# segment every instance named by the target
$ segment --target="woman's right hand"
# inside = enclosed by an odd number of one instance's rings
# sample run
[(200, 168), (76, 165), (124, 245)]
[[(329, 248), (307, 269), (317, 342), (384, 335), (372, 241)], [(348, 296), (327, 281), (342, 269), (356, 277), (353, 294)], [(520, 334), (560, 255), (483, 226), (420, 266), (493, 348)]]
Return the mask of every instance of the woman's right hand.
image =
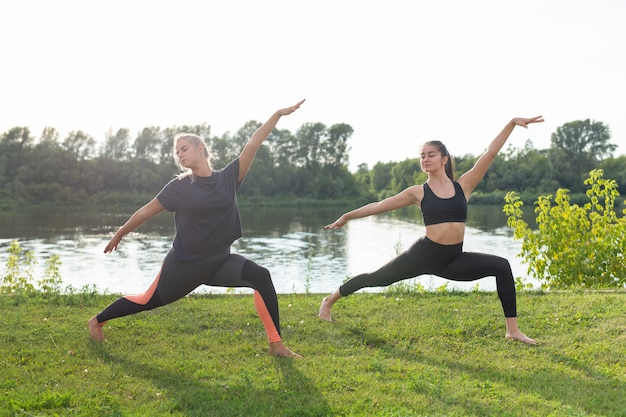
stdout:
[(123, 237), (127, 234), (133, 231), (149, 219), (165, 210), (164, 206), (159, 201), (155, 196), (151, 201), (135, 212), (125, 224), (120, 228), (107, 245), (104, 250), (104, 253), (109, 253), (117, 249), (117, 247)]
[(344, 226), (347, 222), (347, 221), (344, 216), (342, 216), (334, 222), (325, 226), (324, 225), (324, 229), (337, 229)]
[(117, 250), (117, 247), (120, 242), (123, 236), (118, 233), (116, 233), (106, 246), (104, 250), (104, 253), (110, 253), (115, 250)]

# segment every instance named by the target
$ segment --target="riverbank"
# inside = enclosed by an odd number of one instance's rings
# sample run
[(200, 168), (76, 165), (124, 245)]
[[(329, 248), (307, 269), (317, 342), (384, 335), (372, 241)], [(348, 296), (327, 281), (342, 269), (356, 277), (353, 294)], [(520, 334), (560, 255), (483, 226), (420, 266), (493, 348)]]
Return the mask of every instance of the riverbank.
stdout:
[[(134, 210), (138, 208), (154, 197), (153, 195), (125, 194), (121, 193), (105, 198), (98, 198), (65, 202), (38, 202), (9, 199), (0, 199), (0, 211), (22, 210), (26, 208), (51, 207), (64, 207), (70, 210), (74, 209), (81, 210), (121, 208), (126, 208)], [(372, 196), (365, 196), (341, 199), (320, 199), (284, 196), (247, 196), (243, 191), (239, 197), (239, 206), (244, 207), (345, 207), (351, 209), (377, 200)], [(490, 205), (503, 206), (507, 191), (497, 191), (489, 193), (483, 193), (477, 192), (472, 195), (472, 205)], [(532, 207), (538, 196), (533, 193), (520, 193), (520, 198), (527, 206)], [(582, 193), (570, 195), (570, 203), (582, 205), (588, 202), (588, 197)], [(615, 206), (619, 216), (623, 208), (626, 203), (626, 197), (617, 197)]]
[[(131, 194), (118, 196), (114, 198), (102, 200), (87, 200), (64, 202), (41, 202), (25, 201), (9, 199), (0, 199), (0, 211), (4, 211), (8, 212), (12, 211), (28, 209), (55, 208), (63, 207), (69, 210), (106, 210), (123, 208), (132, 212), (140, 207), (154, 197), (154, 195), (144, 195)], [(262, 196), (248, 197), (244, 195), (239, 195), (239, 207), (341, 207), (352, 208), (357, 205), (369, 203), (371, 201), (364, 197), (360, 198), (332, 199), (319, 199), (283, 196), (277, 197), (266, 197)]]
[(622, 416), (626, 406), (626, 314), (626, 291), (604, 292), (520, 292), (518, 301), (521, 329), (539, 342), (535, 347), (506, 339), (498, 297), (493, 292), (466, 292), (359, 294), (340, 300), (334, 311), (334, 323), (321, 322), (316, 316), (322, 294), (291, 294), (279, 296), (283, 334), (286, 345), (304, 356), (300, 361), (267, 357), (265, 336), (250, 295), (190, 296), (168, 306), (109, 322), (105, 328), (108, 341), (102, 344), (89, 341), (85, 321), (116, 297), (91, 293), (30, 299), (0, 296), (0, 356), (4, 373), (0, 381), (0, 416), (28, 415), (101, 416), (128, 415), (175, 416), (427, 416), (549, 416)]

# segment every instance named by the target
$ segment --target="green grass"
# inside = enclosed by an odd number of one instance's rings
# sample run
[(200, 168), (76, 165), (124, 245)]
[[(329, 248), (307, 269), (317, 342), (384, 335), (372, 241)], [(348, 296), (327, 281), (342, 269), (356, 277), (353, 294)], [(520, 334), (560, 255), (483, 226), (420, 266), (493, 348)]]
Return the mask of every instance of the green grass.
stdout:
[(357, 294), (339, 301), (334, 310), (334, 324), (316, 319), (321, 294), (279, 295), (284, 342), (305, 359), (273, 359), (266, 354), (267, 343), (250, 295), (192, 296), (156, 310), (110, 321), (105, 327), (106, 343), (90, 342), (86, 328), (87, 319), (114, 299), (112, 295), (46, 300), (26, 300), (8, 296), (0, 297), (0, 416), (471, 416), (626, 416), (626, 292), (522, 292), (518, 297), (521, 329), (539, 342), (536, 347), (505, 339), (503, 318), (496, 294), (483, 292), (403, 294)]

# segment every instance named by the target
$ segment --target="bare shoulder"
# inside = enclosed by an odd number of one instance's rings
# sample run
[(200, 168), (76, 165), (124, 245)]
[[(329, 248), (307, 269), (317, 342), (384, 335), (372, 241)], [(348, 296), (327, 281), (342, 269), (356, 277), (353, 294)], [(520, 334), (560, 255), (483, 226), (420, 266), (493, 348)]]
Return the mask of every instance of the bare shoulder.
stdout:
[(419, 184), (420, 185), (414, 185), (405, 189), (402, 193), (406, 193), (406, 196), (414, 199), (416, 204), (420, 205), (424, 195), (424, 190), (423, 185)]

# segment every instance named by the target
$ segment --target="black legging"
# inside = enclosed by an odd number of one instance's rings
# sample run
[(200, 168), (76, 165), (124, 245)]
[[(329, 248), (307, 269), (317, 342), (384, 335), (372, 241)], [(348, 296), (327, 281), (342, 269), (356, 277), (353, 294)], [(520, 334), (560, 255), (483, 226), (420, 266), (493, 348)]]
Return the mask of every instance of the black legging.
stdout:
[(110, 305), (97, 315), (97, 321), (101, 323), (105, 321), (166, 305), (185, 296), (201, 285), (207, 285), (225, 287), (245, 287), (252, 288), (259, 292), (277, 330), (280, 336), (279, 313), (278, 300), (270, 273), (267, 269), (238, 254), (230, 254), (228, 249), (222, 253), (191, 261), (176, 261), (173, 249), (168, 253), (162, 265), (160, 273), (155, 282), (156, 288), (151, 287), (147, 292), (144, 302), (136, 302), (129, 300), (139, 298), (130, 296), (121, 297)]
[(507, 259), (498, 256), (480, 253), (463, 252), (463, 243), (452, 245), (443, 245), (436, 243), (425, 237), (418, 240), (408, 249), (374, 272), (357, 275), (339, 287), (340, 295), (346, 296), (366, 287), (388, 286), (399, 281), (425, 274), (432, 274), (455, 281), (471, 281), (490, 276), (495, 276), (497, 292), (501, 302), (505, 317), (516, 317), (516, 302), (515, 285), (511, 268)]

